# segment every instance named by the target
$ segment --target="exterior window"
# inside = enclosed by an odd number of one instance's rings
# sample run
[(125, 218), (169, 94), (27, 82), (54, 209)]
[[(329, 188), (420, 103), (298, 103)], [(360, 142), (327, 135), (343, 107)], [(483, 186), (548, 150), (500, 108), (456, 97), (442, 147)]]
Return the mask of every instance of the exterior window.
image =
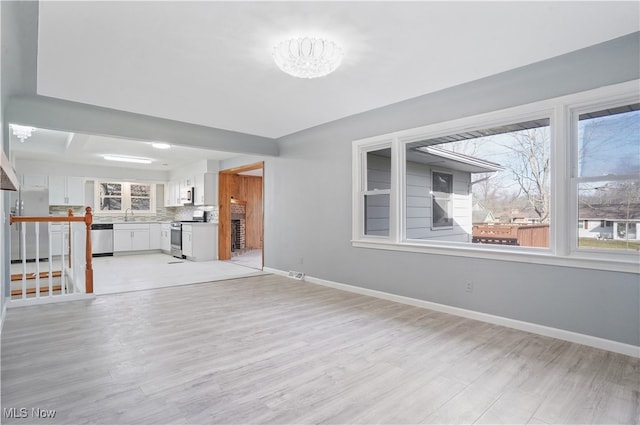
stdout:
[(115, 213), (124, 213), (128, 208), (133, 212), (145, 214), (154, 214), (156, 209), (155, 200), (155, 184), (116, 182), (101, 181), (95, 183), (95, 195), (96, 203), (95, 207), (96, 213), (102, 213), (106, 214)]
[(577, 131), (577, 175), (575, 179), (577, 198), (577, 220), (588, 220), (590, 226), (579, 230), (577, 237), (578, 249), (623, 250), (640, 251), (640, 239), (635, 231), (636, 225), (640, 220), (640, 104), (629, 104), (616, 107), (585, 112), (578, 115)]
[(433, 172), (432, 179), (432, 228), (453, 227), (453, 190), (453, 176), (450, 174), (446, 174), (437, 172)]
[(151, 208), (151, 184), (130, 184), (131, 202), (131, 209), (134, 211), (149, 211)]
[(548, 117), (492, 127), (481, 127), (474, 131), (454, 132), (445, 135), (407, 143), (405, 149), (405, 202), (406, 238), (410, 239), (543, 248), (549, 248), (549, 239), (551, 219), (551, 201), (550, 130)]
[(640, 248), (640, 92), (637, 80), (502, 110), (353, 141), (352, 228), (352, 245), (358, 248), (383, 249), (502, 260), (637, 273), (637, 257)]
[(390, 222), (390, 199), (391, 177), (391, 148), (385, 148), (377, 150), (366, 152), (366, 176), (365, 185), (363, 193), (364, 197), (364, 234), (372, 236), (389, 236)]
[(99, 187), (99, 197), (98, 195), (99, 202), (98, 211), (122, 211), (122, 205), (123, 197), (122, 183), (101, 182), (96, 185)]

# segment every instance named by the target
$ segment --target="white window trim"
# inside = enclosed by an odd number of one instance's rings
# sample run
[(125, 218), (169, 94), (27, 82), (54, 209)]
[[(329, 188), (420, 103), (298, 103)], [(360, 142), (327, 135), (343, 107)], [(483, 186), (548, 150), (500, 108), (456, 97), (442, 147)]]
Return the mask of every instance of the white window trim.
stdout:
[[(636, 273), (640, 273), (639, 254), (634, 252), (617, 252), (577, 249), (576, 233), (568, 233), (567, 228), (575, 232), (578, 220), (576, 203), (572, 202), (577, 196), (572, 172), (575, 162), (573, 156), (576, 151), (575, 131), (572, 127), (572, 116), (587, 110), (596, 110), (601, 106), (640, 102), (639, 80), (628, 82), (502, 110), (354, 141), (352, 145), (352, 183), (353, 191), (352, 214), (352, 246), (357, 247), (509, 261)], [(549, 117), (551, 129), (551, 189), (552, 193), (550, 237), (550, 248), (535, 248), (477, 245), (431, 240), (419, 241), (403, 239), (406, 234), (405, 202), (401, 202), (405, 195), (405, 180), (404, 171), (406, 143), (482, 127), (490, 127), (541, 117)], [(365, 152), (392, 146), (390, 233), (389, 237), (375, 237), (363, 235), (363, 207), (360, 201), (363, 181), (362, 156)]]
[[(94, 207), (93, 211), (94, 215), (120, 215), (125, 214), (126, 209), (131, 208), (131, 184), (135, 184), (150, 185), (150, 205), (151, 209), (146, 211), (135, 210), (132, 214), (146, 216), (155, 215), (157, 210), (156, 199), (156, 183), (140, 182), (132, 182), (109, 179), (94, 180)], [(122, 192), (122, 210), (108, 210), (104, 211), (100, 210), (100, 183), (118, 183), (123, 185)]]

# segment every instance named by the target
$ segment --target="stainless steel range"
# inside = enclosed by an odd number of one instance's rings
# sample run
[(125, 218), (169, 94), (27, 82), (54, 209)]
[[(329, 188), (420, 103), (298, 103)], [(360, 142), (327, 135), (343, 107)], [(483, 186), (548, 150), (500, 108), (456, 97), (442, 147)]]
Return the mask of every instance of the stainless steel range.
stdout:
[(171, 256), (182, 259), (183, 258), (182, 251), (182, 222), (178, 221), (173, 221), (175, 222), (171, 222)]
[(182, 223), (205, 222), (205, 212), (201, 210), (197, 210), (193, 212), (192, 220), (188, 220), (176, 221), (171, 222), (171, 256), (182, 259), (186, 257), (182, 254)]

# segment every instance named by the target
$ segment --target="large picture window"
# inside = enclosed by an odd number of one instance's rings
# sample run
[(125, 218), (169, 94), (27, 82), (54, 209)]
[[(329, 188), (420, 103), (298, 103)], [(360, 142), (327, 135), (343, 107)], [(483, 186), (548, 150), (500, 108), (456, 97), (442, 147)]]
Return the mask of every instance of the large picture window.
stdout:
[[(541, 118), (481, 128), (475, 131), (451, 132), (446, 135), (405, 143), (405, 204), (406, 239), (414, 240), (436, 240), (452, 242), (542, 248), (549, 248), (551, 197), (550, 135), (549, 118)], [(427, 190), (431, 195), (430, 205), (420, 199), (427, 196)]]
[(433, 253), (636, 272), (640, 241), (640, 94), (636, 81), (504, 110), (355, 141), (353, 145), (353, 245), (359, 247)]

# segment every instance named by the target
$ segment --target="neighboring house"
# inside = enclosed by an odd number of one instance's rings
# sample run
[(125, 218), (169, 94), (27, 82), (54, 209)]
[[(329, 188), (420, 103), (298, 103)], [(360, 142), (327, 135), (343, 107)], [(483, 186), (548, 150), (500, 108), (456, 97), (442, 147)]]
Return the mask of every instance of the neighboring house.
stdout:
[(580, 205), (579, 210), (579, 237), (588, 238), (630, 240), (640, 240), (640, 233), (637, 231), (640, 226), (640, 204), (614, 204)]
[[(471, 242), (472, 235), (473, 213), (471, 187), (471, 174), (501, 171), (503, 167), (496, 163), (432, 146), (413, 148), (407, 154), (406, 194), (407, 198), (407, 239), (436, 239), (460, 242)], [(368, 162), (368, 187), (383, 189), (390, 186), (390, 159), (383, 156), (370, 155)], [(366, 225), (370, 235), (383, 235), (389, 233), (384, 224), (389, 222), (389, 212), (388, 203), (376, 204), (376, 214), (367, 214)], [(371, 229), (377, 229), (375, 234)]]
[(472, 208), (472, 224), (481, 224), (496, 223), (500, 221), (494, 217), (493, 211), (486, 209), (481, 205), (479, 203), (475, 203)]

